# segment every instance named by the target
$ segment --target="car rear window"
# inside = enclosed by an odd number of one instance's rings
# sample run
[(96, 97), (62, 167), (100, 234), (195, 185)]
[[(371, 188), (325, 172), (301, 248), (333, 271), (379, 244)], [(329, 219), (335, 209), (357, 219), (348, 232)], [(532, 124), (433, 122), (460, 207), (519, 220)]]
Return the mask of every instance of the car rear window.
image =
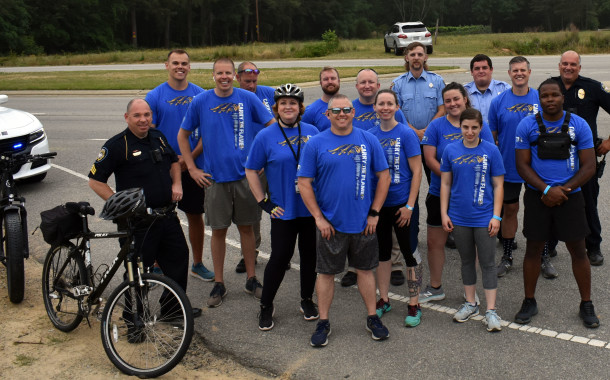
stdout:
[(427, 31), (426, 27), (422, 24), (418, 25), (411, 25), (403, 26), (402, 29), (403, 32), (423, 32)]

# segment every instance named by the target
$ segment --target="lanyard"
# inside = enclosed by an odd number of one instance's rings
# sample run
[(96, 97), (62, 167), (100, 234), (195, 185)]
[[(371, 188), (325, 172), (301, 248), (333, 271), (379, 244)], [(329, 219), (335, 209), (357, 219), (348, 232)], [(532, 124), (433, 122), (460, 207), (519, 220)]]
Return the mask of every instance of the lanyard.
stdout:
[(296, 161), (297, 167), (299, 162), (301, 146), (301, 130), (300, 123), (297, 124), (298, 128), (298, 138), (297, 142), (298, 148), (296, 154), (285, 132), (283, 127), (278, 122), (278, 127), (279, 127), (284, 137), (286, 142), (290, 149)]

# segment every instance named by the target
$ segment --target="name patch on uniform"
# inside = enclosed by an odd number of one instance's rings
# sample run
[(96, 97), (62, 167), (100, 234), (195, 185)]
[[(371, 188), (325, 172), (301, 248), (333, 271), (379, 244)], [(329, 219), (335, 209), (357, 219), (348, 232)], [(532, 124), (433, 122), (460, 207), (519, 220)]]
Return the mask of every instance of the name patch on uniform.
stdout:
[(97, 157), (96, 162), (100, 162), (104, 160), (106, 158), (108, 151), (106, 147), (102, 147)]
[(141, 155), (141, 151), (137, 150), (134, 150), (132, 153), (133, 156), (136, 157), (140, 155)]

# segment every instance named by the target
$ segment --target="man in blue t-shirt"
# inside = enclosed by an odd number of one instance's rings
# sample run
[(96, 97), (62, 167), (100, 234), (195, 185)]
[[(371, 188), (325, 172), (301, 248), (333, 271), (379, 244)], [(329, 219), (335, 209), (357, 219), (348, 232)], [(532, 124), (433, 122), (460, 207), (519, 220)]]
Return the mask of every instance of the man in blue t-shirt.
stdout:
[(503, 92), (511, 88), (509, 84), (503, 81), (496, 80), (492, 78), (493, 72), (493, 67), (491, 58), (484, 54), (476, 54), (470, 62), (470, 69), (473, 80), (463, 86), (468, 93), (469, 98), (473, 107), (480, 111), (483, 117), (483, 122), (488, 123), (488, 114), (490, 105), (492, 100)]
[[(359, 97), (353, 101), (355, 116), (353, 120), (353, 126), (361, 129), (368, 130), (379, 125), (379, 118), (373, 106), (376, 96), (380, 88), (380, 84), (377, 72), (370, 68), (366, 68), (359, 71), (356, 78), (356, 87)], [(397, 286), (403, 285), (405, 281), (404, 273), (404, 264), (397, 240), (394, 235), (391, 259), (392, 264), (391, 279), (392, 285)], [(417, 248), (419, 208), (416, 201), (412, 216), (411, 229), (410, 228), (411, 253), (415, 252)], [(348, 270), (341, 280), (341, 285), (347, 287), (355, 285), (357, 281), (357, 275), (354, 267), (348, 267)], [(407, 121), (400, 109), (395, 114), (395, 119), (400, 123), (407, 125)]]
[(322, 97), (306, 107), (305, 113), (303, 114), (302, 121), (313, 125), (320, 131), (323, 131), (329, 128), (331, 124), (326, 115), (329, 100), (333, 95), (337, 94), (340, 88), (340, 79), (338, 71), (334, 67), (328, 66), (324, 66), (319, 75), (320, 85), (323, 92)]
[[(187, 77), (190, 71), (190, 59), (188, 53), (181, 49), (176, 49), (169, 52), (165, 67), (168, 72), (168, 80), (149, 92), (145, 99), (149, 104), (153, 114), (152, 126), (163, 132), (173, 150), (177, 153), (182, 172), (183, 199), (177, 205), (187, 215), (189, 239), (191, 245), (193, 260), (190, 274), (194, 277), (206, 281), (213, 281), (214, 273), (206, 268), (202, 263), (204, 243), (204, 223), (203, 216), (204, 190), (195, 183), (186, 170), (178, 144), (177, 137), (182, 120), (193, 98), (204, 91), (201, 87), (187, 81)], [(202, 148), (198, 134), (192, 134), (190, 139), (191, 153), (198, 164), (202, 166), (203, 162)]]
[[(585, 238), (589, 233), (585, 212), (584, 199), (580, 186), (584, 184), (594, 175), (596, 162), (591, 129), (581, 117), (563, 111), (564, 98), (559, 83), (553, 79), (547, 79), (539, 86), (540, 102), (542, 113), (538, 116), (530, 116), (522, 120), (517, 128), (515, 145), (517, 171), (527, 184), (524, 197), (524, 223), (523, 232), (527, 240), (523, 269), (525, 299), (520, 310), (515, 317), (515, 322), (527, 325), (538, 312), (535, 291), (541, 267), (541, 253), (546, 241), (554, 239), (564, 241), (571, 256), (572, 269), (579, 291), (581, 300), (579, 314), (586, 328), (597, 328), (600, 323), (591, 300), (591, 270), (585, 246)], [(563, 135), (563, 139), (551, 145), (552, 139), (556, 139)]]
[[(518, 226), (519, 199), (524, 180), (520, 176), (516, 169), (514, 143), (517, 126), (521, 120), (526, 117), (537, 113), (539, 108), (538, 92), (529, 86), (529, 78), (531, 73), (530, 62), (524, 57), (518, 56), (510, 59), (508, 72), (512, 83), (512, 89), (507, 90), (492, 100), (489, 110), (489, 125), (502, 155), (506, 172), (504, 182), (503, 219), (501, 225), (501, 231), (503, 247), (503, 256), (497, 267), (497, 277), (502, 277), (512, 269), (513, 259), (513, 246)], [(545, 278), (553, 278), (558, 276), (557, 272), (550, 262), (550, 256), (547, 248), (543, 254), (543, 274)]]
[[(275, 103), (274, 98), (275, 89), (271, 87), (257, 84), (260, 71), (255, 64), (249, 61), (244, 61), (238, 65), (237, 69), (236, 80), (238, 83), (240, 88), (254, 93), (263, 103), (270, 113), (272, 112), (272, 108)], [(258, 256), (258, 249), (261, 242), (260, 225), (260, 221), (253, 225), (256, 244), (256, 260)], [(235, 269), (236, 273), (243, 273), (246, 271), (244, 259), (242, 258), (237, 265)], [(266, 175), (263, 171), (260, 175), (261, 182), (263, 186), (263, 190), (267, 188)], [(255, 134), (258, 134), (265, 126), (259, 123), (253, 123), (255, 130)]]
[[(247, 275), (245, 290), (260, 300), (262, 288), (255, 275), (255, 239), (252, 225), (260, 220), (260, 209), (249, 188), (245, 175), (245, 161), (255, 134), (253, 122), (269, 125), (276, 121), (260, 100), (251, 92), (233, 87), (235, 68), (233, 61), (227, 58), (219, 58), (213, 66), (214, 89), (202, 93), (193, 100), (185, 116), (178, 135), (178, 142), (190, 175), (200, 187), (206, 187), (205, 208), (206, 223), (212, 230), (212, 241), (211, 246), (215, 277), (215, 284), (208, 301), (208, 307), (220, 306), (226, 293), (223, 274), (226, 249), (225, 241), (228, 228), (232, 222), (236, 224), (240, 234)], [(199, 131), (203, 146), (204, 162), (202, 168), (197, 167), (188, 148), (190, 135), (195, 129)]]
[[(311, 138), (303, 151), (298, 168), (298, 185), (303, 201), (315, 220), (317, 228), (317, 261), (316, 270), (318, 274), (316, 289), (318, 299), (320, 318), (310, 343), (313, 347), (326, 346), (330, 332), (329, 311), (334, 293), (334, 275), (344, 271), (345, 259), (358, 270), (358, 288), (366, 306), (368, 318), (366, 326), (375, 341), (385, 339), (390, 335), (376, 313), (376, 286), (373, 271), (378, 265), (378, 245), (375, 231), (379, 218), (379, 212), (385, 200), (390, 182), (388, 166), (382, 147), (375, 136), (352, 125), (354, 111), (351, 101), (344, 95), (338, 94), (329, 100), (327, 114), (331, 128)], [(373, 189), (373, 175), (378, 178), (377, 187)]]

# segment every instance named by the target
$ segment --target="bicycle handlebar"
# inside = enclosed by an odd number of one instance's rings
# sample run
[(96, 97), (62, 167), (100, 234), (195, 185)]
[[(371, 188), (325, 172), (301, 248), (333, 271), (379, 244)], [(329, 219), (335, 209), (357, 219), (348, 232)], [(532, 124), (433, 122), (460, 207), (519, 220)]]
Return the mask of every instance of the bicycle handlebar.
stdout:
[(72, 213), (78, 213), (84, 215), (94, 215), (95, 211), (93, 207), (92, 208), (88, 202), (68, 202), (64, 205), (68, 211)]

